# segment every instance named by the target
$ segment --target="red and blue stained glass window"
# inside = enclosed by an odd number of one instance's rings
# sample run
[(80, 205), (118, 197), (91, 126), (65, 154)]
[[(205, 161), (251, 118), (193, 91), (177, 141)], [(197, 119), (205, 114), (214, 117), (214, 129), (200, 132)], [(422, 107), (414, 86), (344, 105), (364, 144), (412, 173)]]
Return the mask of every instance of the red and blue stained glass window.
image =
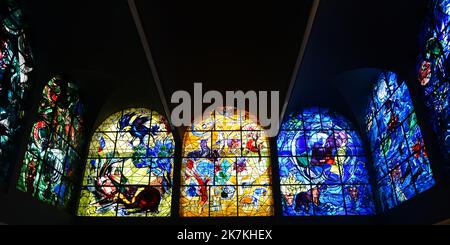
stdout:
[(17, 186), (19, 190), (29, 193), (41, 201), (59, 207), (66, 208), (73, 204), (72, 199), (75, 185), (80, 175), (79, 169), (80, 157), (80, 153), (82, 145), (83, 125), (83, 108), (78, 95), (77, 87), (73, 84), (59, 77), (55, 77), (48, 82), (44, 88), (38, 111), (37, 118), (33, 126), (22, 165)]

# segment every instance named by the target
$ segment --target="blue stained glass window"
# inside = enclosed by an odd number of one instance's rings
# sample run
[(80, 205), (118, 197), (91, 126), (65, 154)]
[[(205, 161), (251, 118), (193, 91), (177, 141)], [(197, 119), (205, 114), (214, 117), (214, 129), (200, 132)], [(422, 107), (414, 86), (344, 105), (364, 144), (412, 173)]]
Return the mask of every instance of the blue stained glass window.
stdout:
[(300, 113), (292, 113), (283, 124), (277, 141), (281, 187), (283, 216), (292, 216), (371, 215), (375, 213), (371, 187), (369, 183), (365, 156), (361, 140), (354, 128), (345, 118), (331, 110), (320, 108), (309, 108)]
[(5, 183), (10, 171), (11, 162), (15, 160), (15, 154), (14, 154), (16, 134), (22, 124), (21, 120), (23, 119), (25, 109), (24, 102), (25, 93), (29, 87), (28, 74), (31, 70), (31, 54), (24, 31), (23, 22), (23, 14), (16, 1), (10, 0), (0, 0), (0, 185)]
[(405, 83), (399, 83), (396, 75), (391, 72), (383, 72), (376, 83), (373, 94), (369, 103), (368, 113), (366, 119), (367, 131), (371, 145), (373, 160), (376, 172), (376, 180), (382, 209), (387, 210), (417, 195), (430, 188), (435, 184), (421, 132), (407, 87)]
[(425, 97), (425, 103), (429, 112), (428, 116), (434, 131), (438, 135), (445, 158), (450, 159), (450, 110), (449, 106), (450, 98), (450, 87), (449, 74), (450, 62), (448, 57), (450, 53), (450, 0), (431, 0), (429, 15), (425, 24), (422, 37), (422, 53), (419, 58), (418, 67), (418, 79), (423, 89), (423, 93)]

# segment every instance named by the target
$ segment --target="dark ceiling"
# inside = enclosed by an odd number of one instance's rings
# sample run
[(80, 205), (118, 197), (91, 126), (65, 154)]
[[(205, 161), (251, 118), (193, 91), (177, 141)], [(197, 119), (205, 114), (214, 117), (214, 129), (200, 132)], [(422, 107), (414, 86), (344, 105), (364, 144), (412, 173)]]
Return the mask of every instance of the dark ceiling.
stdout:
[(36, 62), (37, 81), (47, 81), (54, 73), (64, 73), (71, 79), (80, 84), (81, 93), (87, 112), (88, 124), (99, 123), (106, 117), (124, 107), (139, 106), (146, 106), (162, 112), (162, 107), (135, 26), (126, 1), (111, 1), (107, 3), (103, 1), (70, 1), (24, 1), (29, 25), (31, 40)]
[(321, 0), (301, 67), (296, 80), (294, 91), (289, 103), (289, 110), (295, 110), (305, 106), (318, 105), (334, 108), (355, 121), (359, 121), (363, 118), (369, 95), (374, 82), (381, 69), (387, 69), (395, 72), (404, 77), (411, 77), (411, 73), (415, 73), (416, 61), (419, 51), (419, 36), (421, 27), (427, 7), (427, 0), (382, 0), (372, 1), (350, 0)]
[[(194, 82), (204, 82), (204, 90), (280, 90), (280, 105), (284, 101), (303, 39), (313, 0), (248, 4), (227, 2), (217, 3), (183, 2), (136, 0), (136, 4), (161, 82), (165, 97), (168, 103), (173, 92), (177, 90), (192, 91)], [(107, 116), (123, 107), (134, 106), (148, 106), (163, 113), (163, 107), (134, 21), (127, 1), (23, 1), (30, 26), (30, 35), (36, 60), (36, 80), (41, 81), (49, 80), (51, 74), (63, 72), (79, 83), (90, 121), (97, 123)], [(427, 0), (366, 1), (354, 0), (321, 0), (312, 31), (289, 104), (289, 111), (310, 105), (330, 106), (357, 120), (367, 99), (375, 72), (361, 69), (353, 74), (351, 70), (365, 67), (386, 68), (402, 73), (408, 73), (409, 67), (413, 67), (418, 48), (417, 39)]]
[(226, 2), (221, 3), (213, 2), (206, 3), (192, 2), (174, 5), (168, 1), (155, 1), (137, 0), (136, 5), (144, 27), (165, 92), (166, 97), (170, 99), (172, 93), (178, 90), (193, 91), (193, 83), (202, 82), (205, 90), (217, 90), (223, 92), (229, 90), (244, 90), (280, 91), (280, 100), (283, 101), (291, 78), (311, 8), (312, 0), (304, 1), (290, 1), (282, 4), (268, 3), (249, 4)]

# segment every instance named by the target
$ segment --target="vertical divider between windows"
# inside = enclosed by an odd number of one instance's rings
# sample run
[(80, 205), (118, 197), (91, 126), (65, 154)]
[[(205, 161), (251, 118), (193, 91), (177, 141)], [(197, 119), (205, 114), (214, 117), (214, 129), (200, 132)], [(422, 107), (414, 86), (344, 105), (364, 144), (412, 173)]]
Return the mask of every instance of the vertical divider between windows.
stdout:
[[(183, 130), (174, 130), (172, 132), (174, 138), (175, 144), (174, 160), (173, 179), (172, 181), (173, 183), (172, 187), (171, 216), (170, 216), (172, 220), (177, 220), (180, 216), (180, 201), (182, 189), (181, 182), (182, 175), (181, 175), (183, 160), (182, 152), (184, 133), (187, 131), (179, 132)], [(184, 130), (187, 130), (186, 127)]]
[[(275, 137), (269, 138), (270, 148), (271, 169), (272, 173), (271, 174), (272, 178), (271, 183), (272, 183), (273, 203), (273, 208), (274, 220), (278, 222), (282, 219), (283, 215), (282, 208), (282, 203), (281, 186), (279, 170), (278, 154), (277, 139), (278, 135)], [(282, 130), (280, 129), (279, 133)]]

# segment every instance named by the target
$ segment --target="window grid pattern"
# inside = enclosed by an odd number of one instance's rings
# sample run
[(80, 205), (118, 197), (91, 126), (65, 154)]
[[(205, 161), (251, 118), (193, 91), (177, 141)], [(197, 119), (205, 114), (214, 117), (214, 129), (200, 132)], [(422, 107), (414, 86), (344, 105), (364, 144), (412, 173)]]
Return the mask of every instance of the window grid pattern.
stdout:
[(72, 203), (72, 198), (75, 184), (79, 175), (80, 148), (82, 144), (81, 137), (83, 133), (83, 108), (78, 96), (78, 92), (75, 85), (64, 80), (59, 77), (55, 77), (46, 84), (38, 110), (37, 119), (33, 126), (22, 165), (17, 186), (19, 190), (29, 193), (41, 201), (62, 208), (68, 208)]
[(383, 72), (376, 83), (373, 96), (370, 100), (369, 111), (366, 120), (368, 133), (372, 151), (373, 161), (375, 166), (377, 186), (382, 210), (387, 210), (392, 208), (431, 188), (435, 184), (428, 157), (420, 128), (418, 124), (408, 89), (404, 82), (399, 85), (396, 74), (389, 72)]
[(277, 141), (282, 201), (281, 199), (283, 216), (326, 216), (349, 215), (371, 215), (375, 213), (372, 192), (367, 173), (366, 159), (361, 141), (353, 126), (343, 117), (328, 109), (320, 108), (311, 108), (299, 113), (292, 113), (283, 124)]
[(270, 154), (269, 144), (262, 128), (258, 124), (256, 119), (251, 118), (248, 113), (227, 107), (223, 109), (212, 112), (210, 117), (193, 124), (184, 135), (181, 179), (180, 217), (215, 217), (238, 216), (273, 216), (273, 205)]
[(172, 188), (174, 156), (174, 140), (169, 125), (165, 118), (156, 112), (145, 108), (132, 108), (115, 113), (103, 122), (94, 133), (91, 140), (78, 210), (78, 216), (109, 216), (132, 217), (167, 217), (171, 215)]
[(422, 87), (425, 98), (425, 104), (429, 112), (428, 116), (434, 131), (439, 137), (441, 147), (447, 160), (450, 160), (450, 110), (449, 106), (450, 100), (450, 82), (449, 78), (450, 62), (448, 58), (450, 53), (450, 0), (434, 0), (430, 2), (429, 15), (425, 24), (422, 36), (422, 45), (423, 49), (419, 59), (418, 79)]

